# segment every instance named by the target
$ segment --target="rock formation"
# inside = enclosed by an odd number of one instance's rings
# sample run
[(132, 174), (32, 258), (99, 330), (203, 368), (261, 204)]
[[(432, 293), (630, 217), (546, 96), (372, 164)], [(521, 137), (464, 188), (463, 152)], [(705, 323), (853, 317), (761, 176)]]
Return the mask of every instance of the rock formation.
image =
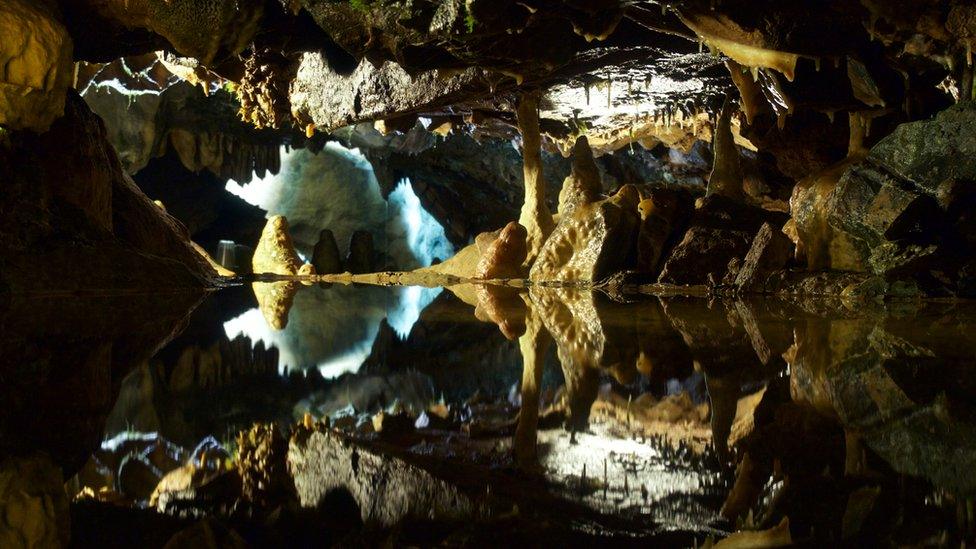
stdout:
[(530, 278), (536, 281), (596, 282), (627, 266), (632, 259), (630, 255), (636, 241), (639, 221), (637, 210), (639, 192), (633, 186), (624, 186), (612, 197), (596, 203), (580, 207), (569, 216), (560, 218), (559, 223), (544, 245), (531, 269)]
[(342, 272), (342, 263), (336, 240), (331, 230), (325, 229), (320, 232), (319, 239), (314, 248), (311, 262), (317, 274), (332, 274)]
[(297, 275), (303, 263), (297, 254), (288, 231), (288, 220), (283, 216), (278, 215), (270, 217), (263, 230), (252, 260), (253, 273), (265, 273), (292, 276)]
[(0, 48), (0, 106), (0, 125), (15, 130), (29, 129), (37, 131), (46, 131), (54, 121), (63, 115), (66, 93), (72, 81), (72, 40), (61, 20), (57, 3), (53, 1), (12, 0), (0, 6), (0, 32), (5, 38)]
[(531, 94), (523, 94), (520, 98), (518, 108), (518, 118), (519, 130), (522, 136), (523, 164), (525, 192), (522, 208), (518, 223), (527, 229), (527, 249), (526, 266), (532, 265), (540, 253), (541, 249), (554, 228), (554, 222), (545, 200), (546, 192), (546, 182), (542, 171), (540, 147), (541, 141), (538, 113), (538, 98)]
[(117, 157), (106, 139), (104, 127), (77, 95), (71, 93), (67, 99), (64, 116), (56, 121), (47, 132), (39, 135), (26, 131), (6, 133), (7, 142), (0, 146), (0, 173), (6, 183), (2, 196), (8, 212), (0, 223), (0, 255), (6, 265), (0, 274), (0, 282), (19, 292), (38, 292), (47, 289), (201, 287), (209, 283), (214, 271), (191, 245), (185, 228), (145, 196), (122, 170)]
[(354, 231), (350, 238), (348, 251), (345, 262), (345, 270), (355, 274), (369, 273), (375, 271), (374, 262), (374, 249), (372, 232), (364, 231)]
[(570, 216), (578, 208), (594, 202), (598, 199), (602, 191), (602, 184), (599, 172), (593, 158), (593, 153), (585, 136), (579, 136), (573, 148), (573, 161), (572, 172), (564, 181), (559, 196), (558, 214), (563, 217)]

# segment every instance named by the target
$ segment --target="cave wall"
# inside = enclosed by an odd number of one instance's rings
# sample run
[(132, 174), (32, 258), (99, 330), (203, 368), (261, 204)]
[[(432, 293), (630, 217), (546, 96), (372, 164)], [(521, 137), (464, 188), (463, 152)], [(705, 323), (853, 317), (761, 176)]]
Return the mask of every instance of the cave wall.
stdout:
[(186, 228), (142, 194), (122, 168), (114, 151), (108, 142), (103, 124), (78, 95), (70, 92), (66, 104), (65, 115), (54, 123), (49, 131), (39, 135), (29, 131), (5, 132), (0, 149), (0, 208), (4, 209), (0, 221), (0, 283), (13, 293), (107, 289), (198, 287), (208, 285), (215, 274), (204, 259), (192, 248)]

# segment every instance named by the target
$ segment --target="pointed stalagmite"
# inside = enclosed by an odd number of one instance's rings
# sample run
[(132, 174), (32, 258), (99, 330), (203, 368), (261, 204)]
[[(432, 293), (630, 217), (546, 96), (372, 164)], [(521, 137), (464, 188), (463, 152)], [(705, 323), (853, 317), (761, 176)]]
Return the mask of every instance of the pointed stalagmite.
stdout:
[(601, 177), (593, 157), (593, 153), (585, 136), (580, 136), (576, 141), (573, 150), (573, 162), (571, 174), (565, 179), (559, 195), (558, 212), (564, 216), (571, 215), (578, 207), (594, 202), (598, 199), (602, 189)]
[(287, 220), (284, 216), (277, 215), (270, 218), (263, 230), (252, 260), (253, 273), (268, 273), (282, 275), (296, 275), (303, 264), (295, 250), (294, 245), (288, 231), (289, 226)]
[(733, 108), (730, 101), (726, 98), (719, 118), (714, 137), (713, 145), (714, 155), (713, 169), (710, 175), (706, 195), (719, 194), (739, 201), (743, 196), (743, 176), (739, 161), (739, 156), (731, 130), (731, 117)]
[(533, 94), (525, 93), (520, 98), (517, 115), (519, 129), (522, 135), (523, 147), (523, 165), (525, 196), (519, 220), (520, 224), (526, 228), (528, 234), (527, 243), (528, 252), (525, 265), (531, 265), (534, 261), (545, 241), (556, 225), (545, 201), (546, 184), (543, 175), (541, 157), (541, 139), (538, 115), (538, 97)]

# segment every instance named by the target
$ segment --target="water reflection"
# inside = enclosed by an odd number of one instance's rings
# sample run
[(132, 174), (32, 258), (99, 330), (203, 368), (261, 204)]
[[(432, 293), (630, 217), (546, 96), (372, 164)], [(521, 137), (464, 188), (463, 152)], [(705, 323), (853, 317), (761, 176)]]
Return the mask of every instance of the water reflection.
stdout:
[[(972, 536), (969, 511), (976, 488), (976, 376), (976, 306), (968, 303), (915, 302), (889, 303), (781, 299), (737, 300), (645, 296), (628, 303), (582, 289), (465, 285), (437, 288), (283, 284), (271, 316), (256, 306), (264, 286), (223, 290), (199, 307), (185, 330), (152, 358), (132, 353), (112, 354), (120, 372), (128, 372), (104, 429), (106, 441), (72, 485), (79, 491), (87, 484), (104, 501), (147, 503), (148, 488), (189, 462), (208, 469), (201, 483), (229, 474), (204, 457), (234, 454), (236, 434), (257, 421), (298, 426), (285, 454), (306, 466), (284, 469), (284, 453), (261, 466), (290, 470), (300, 506), (319, 509), (327, 496), (321, 486), (345, 486), (366, 526), (467, 517), (539, 534), (538, 525), (598, 537), (621, 536), (691, 543), (746, 527), (805, 543), (850, 542), (943, 543)], [(368, 486), (354, 474), (320, 475), (356, 469), (352, 461), (402, 471), (396, 492)], [(440, 506), (433, 516), (420, 516), (410, 503), (430, 496)], [(200, 509), (187, 491), (183, 505)], [(248, 498), (232, 490), (219, 497)]]
[(253, 344), (262, 343), (266, 349), (278, 349), (279, 367), (282, 371), (317, 368), (324, 378), (334, 378), (346, 373), (356, 372), (369, 355), (383, 320), (402, 338), (406, 337), (422, 311), (440, 292), (441, 288), (322, 285), (304, 286), (296, 281), (254, 282), (252, 288), (259, 305), (224, 323), (223, 327), (228, 339), (232, 340), (242, 335), (250, 339)]

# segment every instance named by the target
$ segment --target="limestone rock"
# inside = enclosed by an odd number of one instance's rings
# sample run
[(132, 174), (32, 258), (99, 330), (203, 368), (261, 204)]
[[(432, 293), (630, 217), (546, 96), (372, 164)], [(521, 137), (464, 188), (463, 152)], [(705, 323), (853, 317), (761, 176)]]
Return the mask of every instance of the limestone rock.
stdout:
[(730, 101), (726, 99), (719, 117), (713, 141), (714, 161), (707, 188), (707, 195), (719, 194), (732, 199), (741, 199), (743, 195), (743, 174), (739, 161), (739, 154), (733, 139), (731, 124), (732, 107)]
[(30, 129), (41, 132), (46, 131), (53, 121), (63, 114), (67, 89), (71, 85), (73, 74), (72, 41), (60, 20), (56, 3), (43, 0), (10, 0), (0, 4), (0, 36), (4, 37), (0, 45), (0, 125), (13, 129)]
[(658, 282), (676, 284), (708, 284), (712, 281), (718, 282), (724, 278), (731, 258), (742, 258), (747, 252), (756, 234), (763, 223), (768, 221), (780, 227), (786, 220), (784, 215), (741, 203), (718, 194), (706, 197), (693, 214), (688, 231), (666, 260)]
[(297, 275), (302, 263), (295, 250), (294, 245), (288, 232), (288, 222), (284, 216), (277, 215), (270, 217), (263, 230), (252, 260), (253, 273), (268, 273), (282, 275)]
[(517, 278), (522, 275), (522, 266), (527, 254), (526, 240), (527, 232), (523, 226), (515, 222), (511, 222), (502, 229), (496, 239), (489, 244), (482, 254), (475, 274), (475, 278), (488, 279), (496, 279)]
[(61, 471), (45, 455), (37, 454), (29, 457), (17, 458), (9, 457), (0, 462), (0, 547), (58, 547), (67, 546), (70, 534), (68, 503)]
[(532, 94), (521, 94), (517, 111), (518, 128), (522, 136), (523, 146), (524, 199), (518, 222), (527, 229), (527, 266), (535, 262), (550, 235), (554, 230), (554, 221), (545, 199), (546, 193), (546, 181), (543, 173), (541, 154), (541, 138), (538, 111), (538, 97)]
[[(972, 130), (976, 120), (976, 104), (963, 102), (942, 112), (933, 119), (903, 124), (873, 147), (864, 160), (846, 171), (824, 205), (831, 231), (830, 268), (899, 276), (936, 271), (951, 279), (962, 261), (972, 253), (973, 225), (970, 221), (973, 189), (976, 179), (976, 138)], [(952, 151), (952, 160), (947, 160), (946, 151)]]
[(278, 281), (276, 282), (254, 282), (252, 286), (259, 308), (267, 323), (273, 330), (283, 330), (287, 325), (291, 308), (300, 286), (296, 281)]
[(312, 264), (315, 268), (316, 273), (321, 274), (333, 274), (342, 272), (341, 258), (335, 238), (331, 230), (325, 229), (320, 232), (319, 239), (314, 248), (312, 256)]
[(535, 281), (597, 282), (626, 267), (636, 241), (639, 219), (637, 211), (639, 195), (633, 186), (625, 186), (614, 196), (605, 200), (581, 207), (570, 216), (561, 219), (541, 250), (537, 259), (530, 272), (530, 279)]
[(360, 274), (373, 272), (375, 270), (373, 264), (374, 249), (372, 232), (360, 230), (354, 232), (351, 236), (349, 246), (349, 250), (346, 259), (346, 270), (353, 274)]
[(793, 245), (787, 236), (768, 223), (764, 223), (754, 239), (735, 280), (735, 285), (741, 291), (745, 291), (760, 288), (766, 276), (773, 272), (784, 268), (793, 256)]

